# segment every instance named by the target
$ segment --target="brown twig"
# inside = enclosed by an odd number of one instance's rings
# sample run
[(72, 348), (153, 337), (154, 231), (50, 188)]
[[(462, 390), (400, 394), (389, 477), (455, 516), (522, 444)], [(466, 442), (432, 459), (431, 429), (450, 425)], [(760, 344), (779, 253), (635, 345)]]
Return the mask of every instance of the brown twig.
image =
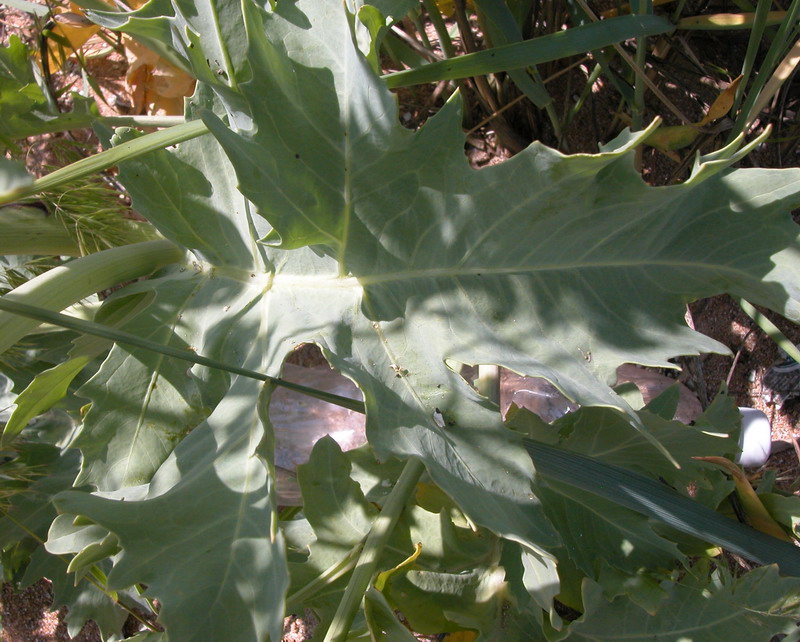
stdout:
[(726, 388), (730, 389), (730, 384), (733, 377), (734, 372), (739, 360), (741, 354), (745, 346), (746, 342), (749, 337), (753, 332), (753, 329), (751, 328), (744, 337), (734, 357), (732, 364), (730, 368), (725, 382)]

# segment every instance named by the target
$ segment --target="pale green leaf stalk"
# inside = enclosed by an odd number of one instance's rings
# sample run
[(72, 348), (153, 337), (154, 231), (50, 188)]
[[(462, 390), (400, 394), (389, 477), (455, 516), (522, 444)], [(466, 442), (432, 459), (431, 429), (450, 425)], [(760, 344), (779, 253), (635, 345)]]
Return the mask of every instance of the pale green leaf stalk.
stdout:
[(494, 403), (499, 404), (500, 400), (500, 386), (499, 367), (495, 365), (480, 365), (478, 368), (478, 374), (477, 387), (478, 391), (488, 399)]
[(334, 617), (333, 621), (324, 639), (328, 642), (345, 642), (351, 625), (369, 585), (375, 575), (378, 561), (400, 516), (425, 468), (423, 463), (416, 459), (409, 459), (401, 475), (372, 527), (364, 545), (361, 555)]
[[(76, 259), (34, 278), (3, 296), (3, 300), (14, 301), (55, 311), (61, 310), (91, 295), (125, 282), (145, 276), (160, 268), (183, 260), (184, 252), (167, 240), (158, 240), (114, 248)], [(0, 353), (4, 352), (27, 334), (39, 327), (39, 322), (7, 312), (0, 312)]]
[(72, 256), (80, 255), (80, 247), (55, 217), (49, 215), (39, 207), (25, 206), (11, 206), (0, 209), (0, 254)]
[(89, 128), (97, 124), (113, 127), (145, 127), (149, 128), (172, 127), (184, 123), (183, 116), (154, 116), (138, 115), (98, 116), (91, 113), (79, 113), (69, 112), (48, 120), (42, 120), (16, 133), (19, 138), (38, 136), (45, 134)]
[(34, 195), (42, 191), (56, 188), (69, 182), (107, 169), (121, 162), (135, 158), (144, 154), (186, 141), (205, 134), (209, 131), (201, 120), (195, 120), (140, 137), (71, 164), (34, 181), (29, 185), (20, 187), (10, 192), (0, 194), (0, 206), (25, 197)]

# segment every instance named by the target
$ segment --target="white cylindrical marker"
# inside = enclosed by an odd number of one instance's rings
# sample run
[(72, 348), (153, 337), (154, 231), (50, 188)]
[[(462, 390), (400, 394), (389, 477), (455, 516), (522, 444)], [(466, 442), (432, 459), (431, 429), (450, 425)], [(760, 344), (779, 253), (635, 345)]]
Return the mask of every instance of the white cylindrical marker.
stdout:
[(742, 452), (736, 457), (736, 463), (746, 467), (759, 467), (766, 463), (771, 453), (771, 425), (768, 418), (762, 411), (753, 408), (741, 407), (739, 409), (742, 416), (742, 424), (739, 442)]

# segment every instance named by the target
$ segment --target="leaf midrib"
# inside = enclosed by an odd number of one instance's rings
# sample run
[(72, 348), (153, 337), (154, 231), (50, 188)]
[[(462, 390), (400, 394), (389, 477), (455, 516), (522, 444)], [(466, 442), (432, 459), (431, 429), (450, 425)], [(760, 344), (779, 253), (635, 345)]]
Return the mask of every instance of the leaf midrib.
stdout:
[(593, 262), (569, 264), (546, 264), (535, 266), (483, 267), (479, 266), (466, 268), (447, 267), (388, 272), (363, 276), (340, 276), (333, 274), (326, 276), (313, 275), (309, 276), (276, 274), (272, 282), (272, 288), (288, 288), (297, 287), (315, 289), (362, 289), (366, 287), (413, 280), (447, 278), (496, 276), (529, 275), (551, 272), (581, 271), (595, 269), (617, 269), (624, 270), (668, 267), (675, 269), (713, 271), (742, 279), (752, 278), (747, 272), (732, 266), (692, 261), (651, 260), (637, 260)]
[(690, 261), (648, 260), (621, 260), (567, 264), (545, 264), (534, 266), (482, 267), (455, 268), (451, 267), (431, 268), (369, 275), (355, 277), (361, 286), (377, 285), (391, 282), (415, 279), (473, 276), (472, 277), (523, 274), (533, 274), (558, 271), (578, 271), (590, 269), (601, 269), (616, 268), (626, 270), (634, 268), (665, 267), (680, 269), (703, 270), (713, 270), (747, 278), (751, 278), (746, 272), (731, 266)]

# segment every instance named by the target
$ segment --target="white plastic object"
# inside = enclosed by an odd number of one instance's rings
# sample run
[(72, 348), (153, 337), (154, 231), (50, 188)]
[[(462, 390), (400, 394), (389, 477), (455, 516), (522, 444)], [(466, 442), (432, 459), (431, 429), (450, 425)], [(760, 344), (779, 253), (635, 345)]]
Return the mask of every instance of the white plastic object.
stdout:
[(769, 419), (762, 411), (753, 408), (741, 407), (739, 409), (742, 418), (742, 422), (739, 443), (742, 452), (736, 457), (736, 463), (746, 467), (759, 467), (765, 464), (771, 453), (771, 425)]

